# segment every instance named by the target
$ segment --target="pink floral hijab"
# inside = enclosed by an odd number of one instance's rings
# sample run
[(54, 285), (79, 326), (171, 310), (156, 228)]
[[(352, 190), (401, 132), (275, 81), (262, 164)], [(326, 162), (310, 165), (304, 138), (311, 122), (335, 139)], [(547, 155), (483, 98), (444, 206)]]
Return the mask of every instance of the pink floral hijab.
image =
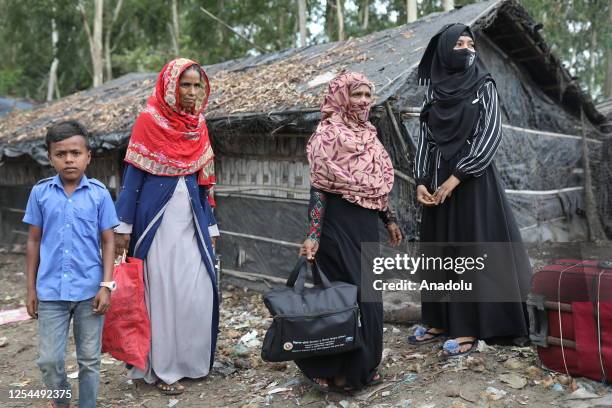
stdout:
[(331, 81), (321, 109), (323, 118), (308, 143), (307, 152), (310, 168), (311, 185), (324, 191), (341, 195), (346, 200), (368, 209), (385, 210), (388, 205), (388, 195), (392, 188), (394, 180), (394, 173), (391, 160), (383, 145), (377, 138), (376, 129), (368, 120), (371, 104), (352, 104), (350, 100), (350, 92), (364, 84), (374, 91), (374, 85), (362, 74), (350, 72), (343, 72)]

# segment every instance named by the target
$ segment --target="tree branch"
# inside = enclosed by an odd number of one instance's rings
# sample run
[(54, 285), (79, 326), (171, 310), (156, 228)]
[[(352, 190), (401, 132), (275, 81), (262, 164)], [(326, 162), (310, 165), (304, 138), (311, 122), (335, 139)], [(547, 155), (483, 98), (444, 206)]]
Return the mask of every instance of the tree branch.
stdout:
[(82, 2), (80, 0), (77, 7), (80, 12), (84, 27), (90, 46), (91, 50), (94, 47), (92, 33), (90, 27), (88, 23), (88, 20), (86, 12)]
[(263, 52), (267, 51), (262, 47), (258, 45), (248, 38), (236, 30), (207, 10), (202, 7), (199, 8), (207, 15), (227, 28), (235, 34), (249, 43), (259, 50)]

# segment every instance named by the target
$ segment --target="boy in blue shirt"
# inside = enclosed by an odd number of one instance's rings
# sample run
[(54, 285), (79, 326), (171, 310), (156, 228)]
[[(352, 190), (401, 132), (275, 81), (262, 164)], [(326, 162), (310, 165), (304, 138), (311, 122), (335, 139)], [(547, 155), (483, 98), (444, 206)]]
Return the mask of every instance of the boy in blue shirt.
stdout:
[(39, 365), (45, 386), (54, 392), (53, 407), (69, 407), (72, 391), (66, 375), (64, 362), (70, 322), (72, 318), (79, 370), (79, 408), (95, 407), (99, 385), (99, 374), (103, 315), (110, 306), (111, 291), (116, 287), (112, 280), (114, 257), (114, 227), (119, 224), (110, 194), (103, 184), (97, 180), (87, 178), (84, 173), (91, 159), (87, 130), (78, 121), (64, 121), (49, 128), (45, 137), (49, 160), (58, 175), (39, 181), (31, 191), (23, 221), (29, 225), (27, 248), (27, 309), (30, 316), (38, 319), (39, 333)]

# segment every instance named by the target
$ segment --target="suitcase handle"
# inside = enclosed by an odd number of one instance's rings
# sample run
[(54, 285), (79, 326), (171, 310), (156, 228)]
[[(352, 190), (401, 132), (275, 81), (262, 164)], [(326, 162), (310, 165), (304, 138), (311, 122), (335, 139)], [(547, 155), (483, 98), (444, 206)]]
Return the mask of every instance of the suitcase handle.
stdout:
[(612, 261), (600, 261), (598, 266), (603, 269), (612, 269)]
[(548, 336), (547, 340), (548, 344), (555, 346), (561, 347), (562, 346), (566, 348), (574, 349), (575, 351), (576, 347), (576, 342), (571, 340), (565, 339), (561, 339), (556, 337)]
[(529, 317), (529, 337), (533, 344), (542, 347), (548, 347), (548, 315), (546, 309), (544, 296), (536, 294), (529, 293), (527, 298), (526, 305)]

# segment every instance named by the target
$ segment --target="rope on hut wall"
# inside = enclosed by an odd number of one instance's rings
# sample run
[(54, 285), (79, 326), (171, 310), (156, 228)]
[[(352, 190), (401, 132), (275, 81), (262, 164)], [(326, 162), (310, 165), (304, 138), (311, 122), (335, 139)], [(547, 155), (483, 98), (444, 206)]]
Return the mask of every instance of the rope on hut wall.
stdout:
[[(582, 136), (566, 134), (559, 133), (535, 129), (531, 129), (522, 127), (515, 126), (507, 124), (502, 124), (502, 128), (513, 130), (529, 134), (540, 136), (555, 137), (576, 140), (583, 140)], [(421, 107), (406, 107), (400, 110), (400, 112), (403, 116), (414, 117), (419, 117), (420, 115)], [(603, 141), (591, 138), (586, 138), (587, 141), (591, 143), (602, 144)]]
[(411, 177), (401, 171), (397, 169), (394, 169), (395, 175), (396, 176), (399, 178), (404, 180), (412, 184), (416, 185), (416, 181)]
[(569, 187), (561, 189), (551, 190), (517, 190), (507, 189), (504, 191), (508, 194), (534, 195), (554, 195), (569, 192), (582, 190), (585, 188), (582, 186), (578, 186), (574, 187)]
[(292, 198), (275, 197), (266, 195), (256, 194), (251, 194), (229, 193), (215, 193), (215, 196), (224, 197), (237, 198), (241, 198), (257, 200), (264, 201), (283, 202), (307, 205), (309, 200), (305, 198), (303, 199), (296, 198), (290, 199)]
[[(240, 271), (229, 269), (222, 268), (222, 275), (226, 275), (250, 281), (263, 281), (265, 284), (267, 280), (274, 283), (286, 284), (287, 279), (268, 275), (250, 272)], [(313, 283), (306, 282), (304, 287), (313, 287)]]
[[(579, 140), (583, 140), (582, 136), (571, 135), (539, 130), (518, 127), (506, 124), (502, 124), (502, 127), (505, 128), (522, 132), (536, 135), (541, 136), (546, 136)], [(586, 138), (587, 142), (602, 144), (603, 142), (599, 140), (591, 138)]]
[(278, 186), (264, 185), (253, 185), (216, 185), (214, 189), (216, 193), (223, 193), (242, 192), (256, 190), (269, 190), (289, 192), (300, 194), (309, 194), (309, 189), (304, 189)]
[(265, 237), (254, 235), (234, 232), (222, 230), (220, 230), (221, 235), (225, 235), (234, 236), (244, 238), (266, 242), (286, 246), (300, 248), (302, 244), (279, 240)]
[(567, 221), (567, 217), (563, 216), (564, 217), (558, 217), (547, 220), (544, 220), (537, 223), (531, 224), (531, 225), (520, 228), (520, 231), (523, 231), (536, 228), (542, 225), (543, 224), (549, 224), (561, 221)]

